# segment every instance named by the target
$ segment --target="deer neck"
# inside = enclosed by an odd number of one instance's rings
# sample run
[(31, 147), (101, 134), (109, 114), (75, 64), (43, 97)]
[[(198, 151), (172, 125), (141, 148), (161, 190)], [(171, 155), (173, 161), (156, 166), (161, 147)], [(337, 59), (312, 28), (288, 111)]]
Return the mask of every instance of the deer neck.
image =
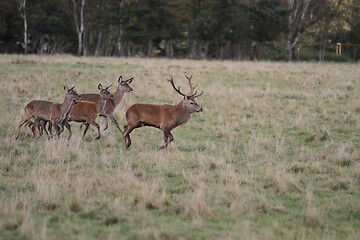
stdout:
[(114, 94), (114, 96), (113, 100), (112, 100), (115, 106), (116, 107), (122, 100), (124, 96), (124, 92), (120, 91), (118, 87), (116, 91)]
[(71, 101), (70, 97), (66, 96), (64, 100), (60, 105), (60, 112), (59, 117), (61, 118), (69, 112), (72, 106), (72, 99)]
[(100, 98), (97, 103), (97, 109), (98, 113), (101, 113), (105, 105), (106, 101), (107, 100), (103, 100), (105, 99), (100, 95)]
[(176, 126), (182, 125), (183, 124), (187, 122), (191, 119), (191, 113), (188, 111), (186, 109), (182, 100), (180, 103), (174, 106), (177, 122)]

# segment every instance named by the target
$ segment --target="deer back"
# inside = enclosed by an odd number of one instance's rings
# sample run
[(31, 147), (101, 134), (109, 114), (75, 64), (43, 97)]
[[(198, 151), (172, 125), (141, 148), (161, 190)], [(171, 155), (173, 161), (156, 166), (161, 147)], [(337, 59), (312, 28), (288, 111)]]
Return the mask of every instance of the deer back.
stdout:
[(141, 103), (131, 105), (125, 109), (125, 113), (127, 121), (132, 124), (137, 125), (138, 123), (143, 124), (146, 126), (151, 126), (163, 129), (164, 128), (172, 129), (178, 125), (182, 120), (187, 117), (181, 116), (183, 115), (182, 102), (176, 106), (168, 105), (161, 105)]
[(82, 122), (87, 120), (88, 119), (95, 119), (98, 115), (97, 109), (97, 105), (93, 102), (88, 101), (78, 100), (76, 105), (72, 107), (71, 111), (70, 112), (70, 120), (73, 121)]
[(46, 120), (50, 120), (50, 118), (56, 118), (60, 113), (60, 109), (58, 105), (56, 103), (43, 100), (32, 100), (25, 105), (25, 113), (32, 116)]

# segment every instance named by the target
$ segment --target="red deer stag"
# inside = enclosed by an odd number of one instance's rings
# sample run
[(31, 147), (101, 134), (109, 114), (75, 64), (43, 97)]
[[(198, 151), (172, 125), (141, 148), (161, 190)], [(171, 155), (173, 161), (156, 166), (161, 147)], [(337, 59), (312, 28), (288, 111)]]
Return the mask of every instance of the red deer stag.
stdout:
[[(118, 80), (118, 86), (114, 94), (114, 98), (106, 100), (106, 103), (103, 110), (99, 115), (105, 118), (105, 125), (104, 129), (105, 131), (108, 127), (108, 117), (118, 129), (121, 133), (122, 131), (120, 128), (118, 123), (115, 118), (114, 115), (115, 108), (119, 105), (123, 98), (125, 93), (128, 92), (132, 92), (133, 90), (129, 85), (133, 80), (133, 78), (127, 79), (129, 80), (122, 81), (122, 76), (120, 76)], [(82, 100), (87, 101), (94, 102), (98, 102), (100, 98), (100, 94), (82, 94)]]
[(174, 106), (170, 105), (159, 105), (142, 103), (134, 104), (125, 108), (125, 112), (127, 123), (122, 134), (124, 141), (125, 149), (129, 148), (131, 144), (130, 134), (134, 129), (145, 126), (150, 126), (158, 128), (162, 130), (164, 134), (164, 144), (159, 149), (165, 149), (171, 141), (175, 140), (171, 132), (174, 128), (189, 121), (192, 113), (204, 111), (199, 104), (194, 99), (201, 96), (203, 92), (196, 96), (197, 91), (193, 91), (197, 88), (192, 86), (191, 79), (186, 76), (189, 82), (190, 88), (190, 94), (185, 94), (180, 91), (180, 87), (176, 88), (172, 77), (168, 80), (172, 85), (176, 92), (183, 96), (184, 98), (180, 103)]
[(83, 101), (77, 101), (77, 104), (71, 109), (69, 117), (67, 117), (62, 121), (60, 125), (62, 130), (64, 125), (69, 130), (69, 138), (72, 136), (70, 124), (69, 126), (68, 121), (82, 122), (85, 123), (85, 129), (82, 138), (84, 138), (87, 131), (90, 125), (92, 125), (96, 127), (98, 131), (98, 136), (95, 138), (98, 139), (101, 137), (99, 125), (95, 121), (99, 114), (102, 112), (105, 105), (105, 101), (114, 97), (109, 91), (111, 85), (105, 88), (104, 89), (100, 83), (97, 88), (100, 90), (100, 97), (97, 102)]
[(72, 105), (73, 100), (81, 99), (81, 97), (74, 89), (75, 86), (69, 89), (67, 86), (63, 86), (66, 91), (65, 100), (61, 103), (57, 103), (41, 100), (33, 100), (29, 102), (25, 105), (24, 112), (22, 119), (19, 123), (17, 133), (14, 139), (18, 139), (21, 127), (25, 124), (29, 122), (33, 117), (35, 120), (34, 124), (32, 127), (33, 137), (36, 138), (36, 129), (42, 120), (49, 121), (51, 122), (55, 129), (56, 137), (60, 136), (59, 135), (59, 128), (57, 124), (63, 117), (67, 113), (69, 109)]

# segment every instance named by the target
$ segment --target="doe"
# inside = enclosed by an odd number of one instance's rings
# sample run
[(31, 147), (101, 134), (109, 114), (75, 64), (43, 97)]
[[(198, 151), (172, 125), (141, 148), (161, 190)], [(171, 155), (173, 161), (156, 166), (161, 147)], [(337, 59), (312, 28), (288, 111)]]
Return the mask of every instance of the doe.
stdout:
[(34, 117), (34, 124), (32, 127), (33, 137), (36, 138), (36, 129), (39, 125), (41, 121), (50, 121), (55, 129), (56, 137), (60, 136), (59, 135), (59, 130), (58, 123), (64, 116), (69, 110), (72, 106), (74, 100), (80, 99), (82, 97), (74, 89), (75, 86), (69, 89), (67, 86), (63, 86), (66, 92), (65, 99), (62, 103), (58, 103), (41, 100), (32, 100), (26, 104), (24, 110), (24, 114), (21, 121), (19, 122), (17, 132), (15, 139), (18, 139), (21, 127), (25, 124), (29, 122)]
[(101, 91), (99, 92), (100, 97), (97, 102), (83, 101), (77, 101), (77, 104), (71, 109), (69, 117), (66, 117), (61, 123), (61, 129), (63, 129), (64, 124), (69, 132), (69, 139), (71, 136), (71, 128), (67, 121), (81, 122), (85, 123), (85, 129), (82, 138), (84, 138), (87, 131), (90, 125), (92, 125), (96, 127), (98, 131), (98, 136), (95, 138), (98, 139), (101, 137), (99, 124), (98, 126), (95, 120), (103, 110), (106, 100), (111, 99), (114, 97), (109, 91), (111, 85), (105, 88), (104, 89), (100, 83), (97, 88)]

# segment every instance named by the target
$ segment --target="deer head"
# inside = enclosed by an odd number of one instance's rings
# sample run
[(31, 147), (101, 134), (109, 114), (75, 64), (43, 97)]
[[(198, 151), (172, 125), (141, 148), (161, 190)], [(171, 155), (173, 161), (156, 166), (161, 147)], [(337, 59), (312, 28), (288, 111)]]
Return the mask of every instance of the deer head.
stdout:
[(105, 88), (103, 88), (101, 83), (99, 83), (98, 88), (100, 90), (100, 94), (101, 98), (105, 99), (103, 100), (113, 99), (114, 97), (110, 92), (109, 90), (112, 85), (109, 86)]
[(74, 86), (71, 88), (69, 89), (65, 84), (64, 89), (66, 92), (66, 98), (69, 98), (71, 100), (79, 100), (81, 99), (81, 95), (80, 95), (74, 90), (75, 86)]
[(131, 78), (127, 80), (123, 81), (122, 78), (122, 76), (120, 76), (118, 80), (118, 90), (121, 92), (132, 92), (133, 90), (129, 85), (133, 80), (133, 78)]
[(172, 77), (169, 79), (168, 80), (172, 85), (175, 91), (184, 97), (183, 104), (187, 112), (191, 113), (195, 112), (199, 112), (203, 111), (202, 107), (197, 103), (195, 99), (203, 94), (203, 90), (200, 94), (196, 95), (197, 93), (197, 91), (195, 91), (197, 87), (198, 86), (193, 87), (191, 81), (192, 75), (190, 78), (185, 75), (186, 78), (188, 79), (190, 88), (190, 93), (188, 94), (183, 94), (185, 93), (181, 92), (180, 87), (176, 88)]

